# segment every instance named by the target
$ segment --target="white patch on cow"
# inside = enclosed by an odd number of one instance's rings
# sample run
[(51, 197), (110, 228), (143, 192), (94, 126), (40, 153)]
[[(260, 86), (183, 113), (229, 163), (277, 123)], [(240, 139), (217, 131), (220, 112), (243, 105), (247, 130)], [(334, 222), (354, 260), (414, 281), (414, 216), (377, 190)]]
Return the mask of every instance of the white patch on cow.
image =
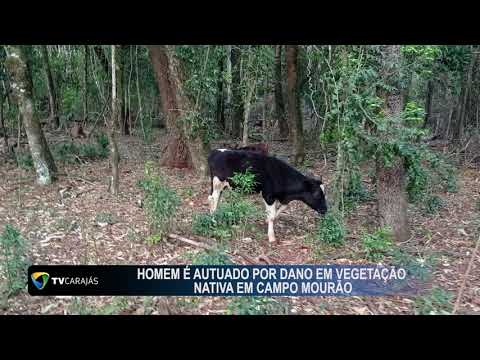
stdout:
[(268, 231), (268, 238), (270, 243), (276, 242), (276, 240), (274, 230), (274, 221), (276, 217), (276, 203), (271, 204), (273, 205), (269, 205), (264, 201), (266, 208), (267, 215)]
[(323, 193), (325, 194), (325, 188), (323, 184), (321, 184), (320, 187)]
[(228, 151), (228, 149), (217, 149), (218, 151), (223, 152)]
[(212, 181), (212, 186), (213, 190), (212, 194), (208, 196), (208, 200), (210, 207), (210, 213), (212, 214), (216, 209), (217, 208), (221, 193), (226, 186), (230, 187), (227, 181), (220, 181), (220, 179), (219, 178), (215, 176)]

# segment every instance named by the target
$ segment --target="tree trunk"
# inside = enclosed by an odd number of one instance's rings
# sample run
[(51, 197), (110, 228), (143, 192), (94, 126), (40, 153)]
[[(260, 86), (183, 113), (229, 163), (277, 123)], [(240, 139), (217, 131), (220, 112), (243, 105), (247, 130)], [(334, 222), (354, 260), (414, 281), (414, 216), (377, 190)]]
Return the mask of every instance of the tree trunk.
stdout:
[(113, 195), (117, 195), (119, 190), (119, 160), (120, 158), (115, 137), (115, 125), (117, 121), (119, 108), (118, 93), (118, 83), (117, 79), (119, 75), (118, 59), (117, 50), (118, 52), (117, 46), (113, 45), (111, 46), (112, 52), (112, 67), (111, 71), (112, 75), (112, 109), (111, 118), (108, 130), (108, 134), (110, 147), (110, 163), (111, 169), (110, 186), (109, 190)]
[(107, 58), (102, 48), (103, 47), (96, 45), (98, 46), (94, 46), (93, 49), (95, 54), (99, 60), (104, 70), (107, 75), (110, 73), (110, 69), (111, 67)]
[(47, 48), (46, 45), (41, 45), (41, 51), (43, 60), (47, 83), (48, 89), (49, 105), (50, 115), (50, 123), (57, 129), (60, 125), (58, 113), (58, 106), (56, 96), (55, 88), (51, 71)]
[(208, 170), (207, 159), (209, 148), (208, 144), (202, 140), (203, 133), (200, 131), (192, 135), (192, 120), (187, 119), (191, 113), (196, 114), (196, 110), (183, 90), (183, 74), (178, 60), (175, 54), (174, 47), (166, 45), (148, 45), (150, 59), (154, 69), (158, 84), (162, 106), (166, 115), (166, 122), (169, 135), (167, 151), (162, 160), (162, 165), (176, 168), (188, 167), (205, 176)]
[(118, 120), (122, 134), (125, 135), (130, 135), (130, 130), (128, 125), (126, 107), (126, 75), (126, 68), (125, 64), (126, 62), (126, 58), (125, 53), (128, 46), (122, 45), (117, 48), (118, 53), (117, 60), (118, 71), (117, 84), (118, 97), (117, 95), (118, 107)]
[(240, 137), (240, 131), (242, 122), (244, 118), (244, 105), (242, 97), (241, 84), (241, 51), (238, 45), (232, 47), (231, 57), (232, 73), (232, 129), (232, 137), (236, 138)]
[(304, 140), (302, 116), (300, 104), (299, 89), (298, 62), (298, 45), (286, 45), (286, 52), (287, 78), (287, 92), (288, 110), (289, 128), (293, 138), (294, 156), (294, 164), (297, 165), (303, 163), (305, 155), (304, 150)]
[(224, 103), (223, 74), (223, 67), (224, 59), (220, 57), (219, 64), (219, 76), (217, 82), (217, 98), (216, 115), (217, 123), (220, 129), (225, 129), (225, 118)]
[(226, 98), (224, 107), (226, 110), (227, 115), (225, 117), (225, 123), (224, 127), (227, 134), (231, 133), (231, 121), (232, 123), (231, 116), (232, 112), (231, 111), (231, 105), (232, 93), (231, 89), (232, 79), (232, 64), (231, 59), (232, 45), (226, 45), (226, 76), (227, 80), (225, 86), (226, 89), (225, 100)]
[(251, 106), (251, 102), (256, 86), (256, 73), (250, 83), (251, 84), (246, 84), (250, 86), (247, 90), (247, 94), (246, 95), (244, 108), (245, 108), (244, 114), (243, 129), (242, 145), (247, 147), (248, 143), (248, 129), (249, 131), (248, 123), (250, 114)]
[(34, 105), (32, 97), (32, 79), (24, 52), (19, 46), (7, 46), (8, 56), (5, 64), (11, 78), (13, 94), (19, 106), (19, 112), (22, 116), (28, 140), (29, 145), (37, 176), (37, 183), (40, 185), (46, 185), (50, 184), (55, 180), (57, 169), (37, 117), (34, 111)]
[(434, 84), (433, 80), (429, 79), (427, 83), (427, 90), (425, 106), (425, 111), (424, 128), (431, 127), (430, 123), (432, 118), (431, 116), (432, 110), (432, 101), (434, 89)]
[(465, 118), (467, 110), (467, 105), (468, 99), (470, 95), (472, 84), (472, 80), (473, 70), (477, 59), (476, 54), (472, 53), (470, 62), (466, 71), (463, 82), (460, 96), (460, 100), (458, 105), (456, 114), (455, 119), (455, 126), (453, 134), (454, 136), (454, 140), (461, 141), (463, 137), (464, 133), (465, 123)]
[[(407, 240), (410, 235), (407, 213), (406, 188), (406, 180), (403, 159), (399, 157), (395, 158), (390, 167), (384, 166), (382, 158), (383, 154), (379, 154), (376, 160), (377, 209), (380, 222), (380, 226), (389, 228), (392, 230), (395, 240), (399, 242)], [(399, 45), (391, 45), (385, 46), (384, 53), (384, 59), (385, 67), (383, 71), (385, 83), (392, 86), (395, 90), (388, 92), (379, 89), (379, 95), (385, 100), (384, 111), (386, 117), (395, 116), (403, 111), (405, 94), (402, 90), (397, 88), (397, 81), (391, 79), (392, 76), (395, 79), (398, 74), (398, 69), (401, 54)]]
[(4, 124), (4, 103), (6, 95), (4, 93), (0, 87), (1, 94), (0, 92), (0, 130), (2, 133), (3, 138), (4, 136), (5, 147), (8, 153), (10, 150), (8, 142), (8, 136), (7, 131)]
[(89, 53), (89, 49), (88, 45), (84, 45), (84, 61), (83, 92), (83, 121), (86, 123), (88, 119), (88, 67)]
[(274, 78), (275, 88), (274, 94), (275, 100), (275, 112), (279, 126), (280, 138), (288, 138), (288, 134), (289, 132), (287, 120), (285, 114), (285, 108), (283, 96), (282, 83), (282, 63), (281, 59), (282, 45), (275, 45), (275, 74)]

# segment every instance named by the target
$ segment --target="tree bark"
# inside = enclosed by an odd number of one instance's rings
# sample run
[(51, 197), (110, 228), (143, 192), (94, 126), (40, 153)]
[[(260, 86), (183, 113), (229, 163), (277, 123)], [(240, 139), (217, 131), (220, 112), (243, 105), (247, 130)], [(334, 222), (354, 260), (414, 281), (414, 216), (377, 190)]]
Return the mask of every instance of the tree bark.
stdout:
[(285, 108), (283, 96), (282, 83), (282, 63), (281, 59), (282, 45), (275, 45), (275, 74), (274, 78), (275, 88), (274, 92), (275, 102), (275, 112), (279, 126), (280, 138), (288, 138), (289, 130), (287, 120), (285, 114)]
[(40, 124), (34, 110), (34, 106), (32, 92), (32, 81), (31, 74), (27, 65), (27, 59), (22, 48), (18, 46), (7, 46), (8, 56), (5, 63), (7, 70), (10, 74), (11, 84), (14, 97), (18, 104), (20, 113), (22, 117), (28, 140), (29, 145), (37, 176), (37, 183), (40, 185), (49, 185), (55, 180), (57, 171), (52, 155), (49, 149)]
[(225, 110), (224, 112), (225, 107), (223, 83), (224, 83), (223, 79), (224, 59), (220, 57), (219, 64), (219, 76), (217, 82), (217, 98), (216, 115), (217, 123), (220, 129), (225, 129)]
[(88, 67), (89, 53), (89, 49), (88, 45), (84, 45), (84, 58), (83, 89), (83, 121), (86, 123), (88, 119)]
[(2, 87), (4, 86), (0, 87), (0, 130), (2, 133), (3, 138), (4, 136), (5, 147), (8, 153), (9, 151), (10, 153), (10, 148), (8, 142), (8, 136), (7, 131), (4, 124), (4, 103), (6, 95), (3, 91)]
[(93, 48), (95, 54), (99, 60), (104, 70), (107, 75), (110, 73), (111, 67), (107, 58), (101, 46), (96, 45)]
[(247, 92), (244, 104), (244, 112), (243, 129), (242, 144), (244, 147), (248, 145), (248, 135), (249, 137), (248, 130), (249, 130), (248, 123), (250, 115), (252, 98), (255, 91), (256, 85), (256, 75), (255, 73), (253, 78), (250, 82), (250, 85), (247, 81), (247, 85), (248, 87)]
[(58, 113), (58, 107), (55, 88), (49, 60), (48, 53), (46, 45), (42, 45), (41, 50), (47, 82), (49, 102), (50, 118), (49, 122), (57, 129), (60, 125)]
[[(377, 210), (380, 222), (380, 226), (389, 228), (392, 230), (395, 240), (399, 242), (407, 240), (410, 235), (407, 213), (406, 188), (406, 179), (403, 159), (399, 157), (394, 159), (392, 164), (389, 168), (383, 164), (382, 154), (380, 154), (376, 161)], [(403, 111), (405, 94), (402, 90), (398, 88), (398, 82), (395, 80), (398, 75), (398, 69), (401, 54), (399, 45), (389, 45), (384, 48), (383, 56), (384, 60), (383, 78), (385, 82), (395, 89), (389, 92), (379, 89), (379, 94), (384, 100), (384, 112), (386, 117), (395, 116)]]
[(432, 101), (434, 89), (434, 84), (433, 80), (429, 79), (427, 83), (427, 90), (425, 106), (424, 128), (431, 127), (430, 121), (431, 122), (432, 105)]
[(118, 104), (118, 120), (122, 134), (125, 135), (129, 135), (130, 133), (129, 125), (127, 120), (126, 101), (126, 70), (125, 62), (126, 64), (126, 58), (125, 53), (128, 46), (122, 45), (117, 48), (118, 53), (117, 58), (118, 73), (117, 82), (117, 88), (118, 94), (117, 98)]
[(118, 59), (117, 46), (113, 45), (111, 46), (112, 56), (112, 62), (111, 60), (112, 67), (111, 71), (112, 75), (112, 110), (108, 133), (110, 149), (110, 163), (111, 169), (110, 186), (109, 190), (113, 195), (117, 195), (119, 191), (119, 162), (120, 158), (115, 137), (115, 125), (117, 121), (119, 108), (118, 93), (118, 83), (119, 69), (117, 65)]
[(240, 136), (241, 125), (244, 118), (244, 105), (242, 97), (241, 84), (241, 51), (238, 45), (232, 47), (231, 57), (232, 73), (232, 116), (232, 138), (239, 138)]
[(303, 122), (300, 104), (299, 89), (298, 62), (298, 45), (287, 45), (286, 48), (287, 83), (288, 118), (290, 131), (292, 135), (294, 151), (294, 164), (297, 165), (303, 163), (305, 155), (304, 150), (304, 145)]
[(207, 159), (209, 148), (208, 144), (202, 140), (203, 133), (199, 131), (192, 135), (192, 122), (188, 119), (190, 114), (196, 112), (190, 100), (183, 90), (183, 73), (178, 60), (173, 46), (163, 45), (148, 45), (149, 54), (154, 70), (159, 88), (160, 96), (163, 108), (166, 115), (167, 128), (169, 135), (167, 150), (162, 160), (162, 165), (170, 167), (182, 168), (186, 167), (191, 168), (202, 175), (206, 175), (208, 170)]
[(471, 92), (473, 71), (477, 58), (476, 54), (472, 53), (470, 62), (465, 73), (460, 96), (460, 101), (459, 101), (455, 118), (455, 126), (453, 134), (454, 140), (459, 141), (463, 138), (465, 125), (465, 118), (467, 111), (467, 105), (469, 97)]
[(232, 79), (232, 64), (231, 59), (232, 45), (226, 45), (226, 76), (227, 80), (225, 86), (226, 93), (225, 96), (225, 103), (224, 107), (226, 110), (225, 123), (224, 127), (228, 135), (231, 131), (231, 105), (232, 93), (231, 89)]

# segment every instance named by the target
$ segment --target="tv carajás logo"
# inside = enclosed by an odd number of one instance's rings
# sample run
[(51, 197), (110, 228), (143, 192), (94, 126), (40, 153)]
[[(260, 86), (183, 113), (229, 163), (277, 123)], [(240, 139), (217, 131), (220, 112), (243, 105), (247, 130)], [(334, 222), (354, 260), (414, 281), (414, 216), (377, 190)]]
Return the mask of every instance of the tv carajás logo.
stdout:
[(53, 285), (82, 285), (86, 286), (91, 285), (99, 285), (98, 277), (89, 276), (91, 277), (50, 277), (49, 273), (43, 272), (34, 272), (31, 276), (32, 281), (36, 288), (40, 290), (44, 289), (50, 278)]
[(42, 290), (46, 285), (50, 277), (50, 276), (48, 273), (44, 272), (34, 272), (33, 274), (32, 272), (31, 278), (33, 283), (36, 287), (37, 289)]

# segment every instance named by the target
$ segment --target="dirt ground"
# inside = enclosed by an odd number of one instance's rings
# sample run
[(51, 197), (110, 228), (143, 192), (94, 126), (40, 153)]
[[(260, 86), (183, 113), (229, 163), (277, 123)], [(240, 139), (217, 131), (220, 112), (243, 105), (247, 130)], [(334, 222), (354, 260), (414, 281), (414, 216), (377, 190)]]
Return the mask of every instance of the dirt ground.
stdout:
[[(147, 245), (144, 239), (148, 236), (148, 225), (143, 209), (138, 205), (144, 193), (136, 184), (142, 179), (145, 160), (158, 161), (164, 135), (159, 133), (151, 145), (146, 145), (137, 137), (120, 137), (120, 196), (112, 197), (107, 190), (108, 160), (92, 161), (85, 164), (58, 164), (62, 175), (52, 186), (42, 187), (34, 185), (34, 172), (16, 168), (13, 164), (1, 165), (0, 170), (0, 228), (9, 223), (16, 227), (28, 242), (30, 261), (35, 264), (159, 264), (175, 264), (188, 263), (186, 256), (201, 250), (173, 240), (154, 245)], [(480, 200), (480, 172), (476, 169), (460, 169), (457, 193), (440, 194), (447, 204), (438, 214), (427, 216), (410, 204), (409, 211), (413, 236), (401, 246), (420, 261), (433, 254), (437, 259), (432, 285), (454, 293), (454, 303), (479, 233), (479, 211), (475, 206)], [(344, 246), (315, 248), (305, 240), (314, 227), (315, 213), (304, 204), (294, 201), (280, 218), (275, 228), (279, 245), (268, 245), (265, 223), (259, 221), (255, 231), (231, 242), (229, 248), (238, 264), (262, 263), (281, 264), (344, 264), (366, 262), (360, 241), (362, 231), (370, 229), (375, 220), (375, 202), (367, 202), (358, 206), (347, 218), (348, 237)], [(288, 297), (281, 300), (289, 302), (291, 314), (415, 314), (415, 297)], [(229, 299), (220, 297), (176, 298), (152, 297), (127, 297), (115, 313), (126, 314), (225, 314)], [(201, 179), (187, 171), (162, 168), (161, 173), (182, 198), (182, 204), (176, 216), (175, 233), (194, 240), (198, 238), (191, 233), (192, 215), (208, 211), (207, 195), (210, 187), (207, 179)], [(31, 297), (25, 290), (10, 299), (0, 310), (0, 314), (65, 314), (78, 313), (79, 299), (71, 297)], [(480, 314), (480, 254), (476, 255), (458, 314)], [(327, 185), (333, 176), (335, 164), (329, 161), (324, 169), (323, 159), (312, 159), (313, 167), (308, 169), (316, 175), (321, 175)], [(82, 306), (96, 309), (117, 303), (114, 297), (84, 297), (81, 301)], [(272, 153), (287, 153), (286, 144), (273, 144)], [(107, 226), (97, 219), (103, 214), (107, 214), (114, 220)], [(258, 206), (263, 206), (258, 196)]]

